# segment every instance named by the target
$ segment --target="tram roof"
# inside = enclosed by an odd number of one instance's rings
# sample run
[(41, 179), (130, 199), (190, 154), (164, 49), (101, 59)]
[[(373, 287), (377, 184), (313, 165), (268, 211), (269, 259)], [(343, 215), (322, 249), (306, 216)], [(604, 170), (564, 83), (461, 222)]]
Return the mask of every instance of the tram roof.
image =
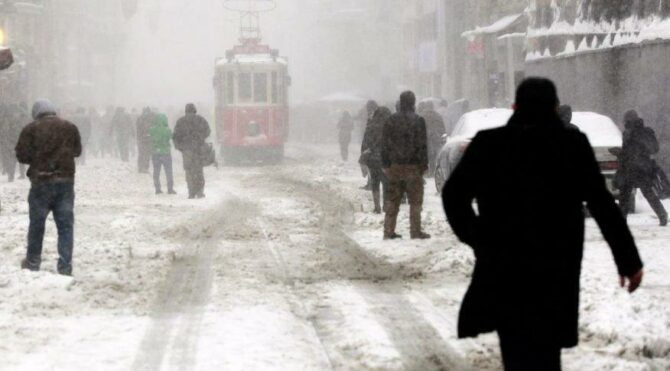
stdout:
[(229, 59), (223, 58), (217, 61), (217, 66), (225, 66), (233, 64), (278, 64), (287, 65), (288, 63), (287, 59), (283, 57), (274, 57), (269, 54), (238, 54)]

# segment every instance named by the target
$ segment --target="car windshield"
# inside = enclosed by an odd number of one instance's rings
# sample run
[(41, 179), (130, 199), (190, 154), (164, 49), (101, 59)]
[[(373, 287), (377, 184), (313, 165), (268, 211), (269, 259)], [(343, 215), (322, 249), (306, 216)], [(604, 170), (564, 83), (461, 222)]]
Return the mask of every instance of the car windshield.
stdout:
[(454, 136), (472, 139), (480, 131), (504, 126), (509, 120), (513, 112), (511, 110), (499, 109), (489, 109), (485, 110), (480, 110), (471, 112), (467, 114), (462, 118), (454, 132)]

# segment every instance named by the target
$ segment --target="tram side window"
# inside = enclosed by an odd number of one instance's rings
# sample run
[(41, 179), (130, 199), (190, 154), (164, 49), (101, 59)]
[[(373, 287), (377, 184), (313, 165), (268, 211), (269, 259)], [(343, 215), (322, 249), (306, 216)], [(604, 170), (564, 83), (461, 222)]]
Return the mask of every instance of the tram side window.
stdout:
[(252, 90), (251, 73), (240, 73), (238, 76), (238, 86), (239, 102), (243, 103), (247, 103), (251, 102), (252, 96)]
[(227, 104), (234, 104), (234, 73), (232, 72), (228, 72), (226, 77), (225, 98)]
[(278, 102), (278, 77), (277, 72), (272, 72), (271, 77), (271, 85), (272, 103), (277, 104)]
[(254, 103), (263, 103), (267, 102), (268, 95), (267, 92), (268, 83), (267, 82), (267, 73), (255, 73), (254, 76)]

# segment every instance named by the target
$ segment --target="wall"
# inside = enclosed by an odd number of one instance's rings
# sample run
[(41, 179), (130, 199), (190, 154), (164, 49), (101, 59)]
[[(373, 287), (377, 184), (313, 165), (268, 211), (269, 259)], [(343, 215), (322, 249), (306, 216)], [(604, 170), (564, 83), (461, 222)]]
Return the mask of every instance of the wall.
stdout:
[(625, 111), (629, 109), (636, 109), (645, 120), (646, 124), (655, 129), (662, 143), (662, 152), (659, 158), (666, 169), (670, 168), (670, 94), (670, 71), (664, 61), (670, 60), (670, 41), (660, 41), (638, 45), (631, 45), (583, 53), (567, 57), (562, 57), (526, 62), (526, 72), (528, 76), (543, 76), (551, 78), (557, 85), (562, 102), (573, 106), (576, 111), (594, 111), (607, 115), (620, 125)]

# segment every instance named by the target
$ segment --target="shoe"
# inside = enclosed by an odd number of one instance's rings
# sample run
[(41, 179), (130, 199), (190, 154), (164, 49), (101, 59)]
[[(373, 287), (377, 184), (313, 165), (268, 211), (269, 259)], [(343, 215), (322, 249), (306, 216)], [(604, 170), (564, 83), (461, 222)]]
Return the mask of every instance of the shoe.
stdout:
[(39, 271), (40, 270), (39, 265), (31, 264), (28, 260), (27, 258), (24, 258), (21, 263), (21, 269), (25, 270), (29, 270), (35, 272)]
[(420, 233), (412, 235), (411, 238), (411, 239), (426, 240), (431, 238), (431, 235), (423, 232), (420, 232)]
[(159, 195), (163, 193), (161, 190), (156, 190), (156, 195)]
[(660, 223), (659, 223), (661, 227), (664, 227), (668, 225), (668, 216), (667, 215), (659, 217)]
[(402, 239), (402, 235), (396, 234), (398, 233), (392, 233), (394, 234), (384, 236), (384, 240), (391, 240)]
[(382, 212), (381, 208), (375, 208), (373, 212), (375, 214), (381, 214)]
[(204, 193), (201, 193), (197, 195), (196, 194), (195, 198), (200, 199), (204, 199), (206, 197)]
[(170, 195), (177, 195), (177, 192), (173, 190), (169, 190), (168, 193)]
[(58, 267), (57, 272), (58, 270), (58, 274), (63, 276), (67, 276), (71, 277), (72, 275), (72, 267), (64, 268)]

